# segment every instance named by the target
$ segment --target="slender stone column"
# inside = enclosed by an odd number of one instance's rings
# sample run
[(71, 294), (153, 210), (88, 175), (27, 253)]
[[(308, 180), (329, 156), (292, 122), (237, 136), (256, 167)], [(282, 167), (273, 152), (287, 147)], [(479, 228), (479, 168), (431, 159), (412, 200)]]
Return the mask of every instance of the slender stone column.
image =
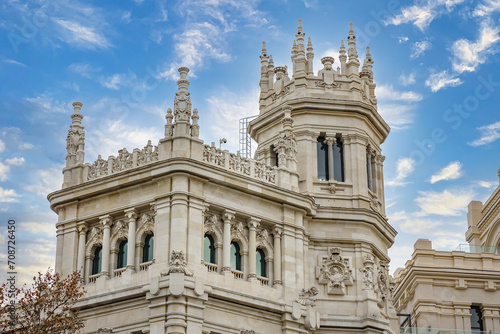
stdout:
[(110, 249), (110, 230), (112, 223), (112, 219), (110, 215), (106, 215), (99, 217), (100, 223), (103, 228), (103, 240), (102, 257), (101, 276), (109, 276), (109, 271)]
[(373, 185), (372, 166), (372, 149), (369, 147), (368, 146), (366, 151), (367, 157), (367, 175), (368, 190), (369, 188), (372, 192), (373, 190)]
[(235, 216), (233, 211), (225, 210), (223, 214), (224, 227), (223, 228), (223, 257), (222, 272), (228, 271), (229, 272), (231, 271), (230, 262), (231, 234), (231, 222)]
[(328, 144), (328, 166), (329, 176), (329, 180), (332, 181), (334, 180), (334, 163), (333, 150), (333, 146), (336, 142), (336, 138), (334, 137), (327, 137), (324, 143)]
[(78, 257), (77, 268), (81, 273), (82, 277), (84, 276), (84, 272), (83, 271), (85, 264), (85, 250), (87, 227), (85, 223), (86, 222), (81, 222), (78, 226), (79, 241), (78, 242)]
[(274, 243), (274, 248), (273, 246), (274, 254), (274, 276), (273, 285), (282, 285), (281, 268), (281, 235), (283, 230), (282, 229), (279, 225), (275, 225), (273, 229)]
[(136, 247), (135, 243), (136, 237), (136, 228), (137, 210), (132, 208), (125, 210), (125, 214), (128, 220), (129, 225), (128, 226), (128, 231), (127, 260), (127, 264), (126, 266), (127, 270), (135, 270), (135, 253)]
[(248, 278), (257, 278), (256, 269), (256, 229), (259, 225), (260, 220), (252, 217), (248, 220), (249, 236), (249, 243), (248, 260), (249, 258)]

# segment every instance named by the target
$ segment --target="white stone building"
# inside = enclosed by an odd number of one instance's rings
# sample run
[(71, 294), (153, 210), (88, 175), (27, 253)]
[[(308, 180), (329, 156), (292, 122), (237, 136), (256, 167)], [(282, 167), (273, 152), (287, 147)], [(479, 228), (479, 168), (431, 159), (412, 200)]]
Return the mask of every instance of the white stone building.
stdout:
[(390, 297), (387, 250), (393, 244), (396, 232), (389, 224), (385, 215), (382, 144), (391, 129), (378, 113), (370, 49), (360, 67), (352, 24), (347, 37), (347, 50), (342, 40), (337, 69), (331, 56), (320, 59), (324, 67), (315, 73), (313, 66), (314, 55), (311, 40), (306, 41), (300, 20), (291, 55), (293, 68), (275, 66), (263, 43), (261, 56), (260, 115), (249, 124), (249, 132), (258, 145), (254, 160), (203, 143), (199, 136), (199, 112), (191, 106), (187, 68), (181, 68), (173, 109), (166, 112), (165, 136), (154, 147), (150, 142), (142, 149), (120, 150), (118, 155), (88, 163), (84, 159), (85, 135), (82, 124), (82, 103), (75, 102), (67, 143), (68, 152), (62, 189), (48, 195), (52, 209), (58, 214), (56, 270), (64, 275), (82, 269), (88, 293), (76, 306), (86, 321), (85, 333), (253, 333), (266, 334), (287, 333), (395, 333), (398, 329), (398, 321)]
[[(412, 333), (436, 334), (441, 333), (500, 333), (500, 187), (498, 187), (484, 204), (478, 201), (472, 201), (468, 206), (466, 239), (469, 244), (463, 245), (454, 251), (437, 251), (433, 249), (431, 241), (426, 239), (420, 239), (415, 243), (412, 257), (403, 268), (396, 270), (395, 275), (396, 285), (392, 296), (398, 313), (407, 315), (411, 319)], [(409, 327), (409, 320), (403, 327)]]

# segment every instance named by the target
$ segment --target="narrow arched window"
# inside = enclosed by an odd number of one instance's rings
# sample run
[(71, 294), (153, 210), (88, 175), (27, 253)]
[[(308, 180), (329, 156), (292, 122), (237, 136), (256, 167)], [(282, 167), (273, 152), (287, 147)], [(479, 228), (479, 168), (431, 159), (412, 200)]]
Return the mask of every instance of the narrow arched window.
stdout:
[(263, 277), (267, 277), (266, 262), (265, 258), (265, 254), (263, 250), (259, 248), (258, 247), (256, 254), (256, 267), (257, 265), (256, 271), (257, 275)]
[(336, 138), (336, 144), (333, 145), (334, 177), (335, 180), (340, 182), (344, 182), (344, 160), (343, 143), (341, 139), (342, 138)]
[(237, 242), (233, 241), (232, 243), (231, 241), (230, 259), (230, 263), (231, 269), (241, 271), (241, 259), (240, 248)]
[(205, 234), (204, 241), (204, 249), (203, 258), (205, 263), (210, 263), (215, 264), (215, 245), (214, 240), (212, 236), (208, 234)]
[(153, 260), (153, 256), (154, 236), (153, 234), (148, 234), (145, 239), (145, 241), (143, 249), (143, 256), (142, 261), (143, 263), (148, 262)]
[(92, 274), (90, 275), (95, 275), (100, 273), (101, 271), (101, 267), (102, 251), (102, 247), (97, 247), (94, 252), (94, 257), (92, 261)]
[(117, 269), (123, 268), (126, 267), (127, 257), (127, 240), (123, 240), (120, 244), (119, 246), (117, 258)]
[(328, 169), (329, 171), (328, 164), (328, 146), (325, 142), (325, 137), (321, 136), (317, 138), (317, 161), (318, 175), (318, 179), (324, 181), (329, 180)]

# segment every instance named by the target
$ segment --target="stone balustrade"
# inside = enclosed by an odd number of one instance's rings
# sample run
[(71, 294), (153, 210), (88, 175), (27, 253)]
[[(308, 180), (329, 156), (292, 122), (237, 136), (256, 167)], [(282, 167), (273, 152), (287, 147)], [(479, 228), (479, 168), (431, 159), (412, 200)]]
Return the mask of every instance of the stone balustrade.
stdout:
[(86, 166), (87, 170), (87, 180), (91, 180), (108, 175), (109, 175), (140, 166), (156, 161), (158, 161), (158, 147), (152, 145), (150, 139), (146, 146), (141, 150), (137, 148), (131, 153), (125, 148), (118, 151), (118, 157), (111, 156), (106, 160), (102, 159), (101, 155), (99, 155), (97, 160), (93, 164)]
[(203, 145), (203, 161), (207, 162), (234, 172), (254, 178), (269, 183), (276, 184), (277, 174), (277, 167), (267, 165), (261, 162), (255, 160), (242, 157), (238, 154), (231, 153), (226, 150), (217, 149), (212, 143), (212, 146), (208, 145)]

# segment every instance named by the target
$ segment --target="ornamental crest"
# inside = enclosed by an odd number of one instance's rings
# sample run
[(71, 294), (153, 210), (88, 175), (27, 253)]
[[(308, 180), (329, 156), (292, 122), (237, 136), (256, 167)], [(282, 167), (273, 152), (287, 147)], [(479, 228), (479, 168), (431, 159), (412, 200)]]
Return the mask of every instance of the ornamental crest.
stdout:
[(328, 248), (329, 257), (319, 257), (319, 265), (316, 269), (316, 276), (320, 284), (325, 284), (327, 287), (327, 293), (334, 295), (346, 295), (346, 286), (353, 285), (353, 280), (352, 271), (349, 265), (349, 259), (345, 258), (341, 255), (341, 248), (337, 247)]
[(171, 256), (169, 263), (169, 268), (168, 272), (162, 274), (163, 277), (172, 273), (182, 273), (188, 276), (192, 276), (193, 274), (187, 267), (187, 261), (185, 260), (185, 256), (182, 250), (181, 251), (177, 251), (173, 250)]

